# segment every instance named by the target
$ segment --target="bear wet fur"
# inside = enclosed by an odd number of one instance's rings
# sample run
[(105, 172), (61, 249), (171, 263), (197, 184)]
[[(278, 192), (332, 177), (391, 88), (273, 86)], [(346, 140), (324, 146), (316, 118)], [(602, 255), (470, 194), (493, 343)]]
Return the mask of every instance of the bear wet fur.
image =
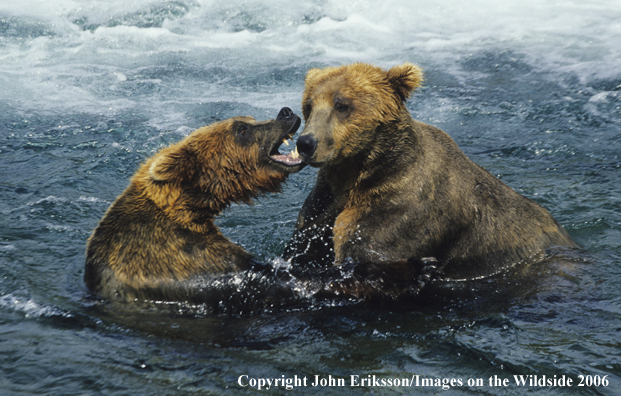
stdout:
[[(410, 93), (423, 82), (422, 70), (408, 63), (385, 70), (370, 65), (359, 63), (345, 66), (310, 70), (306, 78), (302, 104), (305, 127), (297, 142), (297, 148), (306, 163), (319, 168), (316, 183), (302, 207), (293, 236), (283, 255), (297, 265), (311, 264), (319, 268), (351, 262), (384, 263), (408, 261), (408, 265), (420, 267), (418, 278), (440, 277), (447, 280), (464, 280), (488, 276), (519, 263), (540, 259), (548, 248), (555, 246), (575, 247), (574, 242), (547, 210), (517, 193), (488, 172), (468, 159), (449, 136), (438, 128), (413, 120), (405, 105)], [(427, 256), (437, 259), (430, 271), (421, 269)], [(360, 282), (353, 294), (369, 293)]]
[(302, 168), (300, 161), (277, 152), (284, 139), (290, 139), (300, 125), (300, 118), (284, 107), (275, 120), (259, 122), (250, 117), (236, 117), (207, 126), (193, 132), (180, 142), (163, 149), (145, 162), (134, 175), (129, 185), (110, 207), (88, 240), (84, 280), (91, 293), (101, 299), (127, 301), (142, 300), (184, 301), (202, 303), (211, 300), (216, 304), (223, 297), (210, 294), (210, 288), (220, 277), (251, 270), (255, 263), (251, 254), (225, 237), (214, 224), (215, 217), (231, 203), (250, 203), (255, 196), (278, 191), (289, 174)]

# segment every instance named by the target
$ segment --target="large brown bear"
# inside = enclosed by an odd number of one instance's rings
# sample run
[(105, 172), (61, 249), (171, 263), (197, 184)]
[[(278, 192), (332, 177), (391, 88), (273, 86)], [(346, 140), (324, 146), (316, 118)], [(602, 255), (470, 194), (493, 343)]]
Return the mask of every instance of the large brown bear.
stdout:
[[(162, 150), (144, 163), (133, 177), (130, 184), (109, 208), (88, 241), (84, 280), (93, 295), (103, 299), (127, 301), (138, 300), (156, 300), (218, 303), (222, 296), (211, 293), (221, 276), (251, 269), (255, 263), (249, 253), (226, 238), (214, 224), (215, 217), (232, 202), (250, 203), (252, 198), (263, 193), (279, 191), (281, 184), (289, 174), (302, 168), (301, 160), (278, 152), (280, 144), (293, 136), (300, 124), (300, 118), (284, 107), (275, 120), (259, 122), (250, 117), (235, 117), (197, 130), (178, 143)], [(240, 288), (244, 279), (228, 284), (233, 288)]]
[(420, 68), (408, 63), (385, 70), (369, 65), (359, 63), (345, 66), (310, 70), (306, 77), (302, 105), (305, 127), (297, 142), (298, 151), (306, 163), (319, 168), (316, 184), (303, 205), (293, 236), (283, 255), (295, 264), (312, 263), (320, 267), (347, 262), (384, 262), (409, 260), (414, 267), (423, 265), (419, 258), (434, 257), (438, 263), (427, 267), (441, 271), (439, 276), (447, 280), (464, 280), (488, 276), (519, 263), (540, 259), (548, 248), (555, 245), (571, 247), (575, 246), (568, 234), (544, 208), (517, 193), (482, 168), (470, 161), (447, 134), (440, 130), (412, 119), (405, 105), (411, 91), (420, 85), (423, 77)]

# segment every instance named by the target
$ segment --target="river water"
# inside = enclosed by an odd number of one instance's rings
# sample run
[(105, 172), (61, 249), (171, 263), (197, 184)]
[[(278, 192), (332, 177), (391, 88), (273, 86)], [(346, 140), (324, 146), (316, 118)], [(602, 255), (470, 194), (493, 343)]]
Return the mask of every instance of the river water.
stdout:
[[(489, 0), (424, 2), (400, 0), (342, 2), (334, 0), (268, 1), (191, 1), (0, 0), (0, 387), (2, 395), (154, 395), (289, 394), (285, 383), (258, 391), (261, 380), (299, 378), (295, 394), (474, 394), (507, 395), (620, 394), (621, 379), (621, 2), (584, 0), (499, 2)], [(82, 280), (86, 239), (143, 159), (202, 125), (239, 114), (272, 119), (284, 105), (299, 113), (306, 70), (357, 61), (388, 67), (407, 61), (423, 67), (426, 81), (407, 105), (414, 117), (447, 131), (470, 157), (519, 192), (545, 206), (564, 226), (583, 250), (557, 253), (527, 274), (505, 275), (460, 287), (452, 293), (429, 291), (416, 300), (390, 305), (371, 305), (342, 302), (217, 317), (103, 306), (86, 299)], [(316, 169), (308, 168), (289, 178), (283, 193), (263, 197), (254, 207), (233, 205), (217, 222), (226, 235), (263, 260), (277, 260), (293, 230), (295, 218), (314, 181)], [(325, 382), (312, 387), (316, 375)]]

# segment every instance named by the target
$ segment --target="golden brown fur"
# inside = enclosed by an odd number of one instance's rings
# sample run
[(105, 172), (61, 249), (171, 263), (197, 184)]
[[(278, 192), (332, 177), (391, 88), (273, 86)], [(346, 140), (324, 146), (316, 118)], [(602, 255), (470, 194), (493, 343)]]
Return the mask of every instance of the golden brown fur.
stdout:
[(314, 263), (323, 266), (348, 262), (401, 262), (408, 259), (415, 265), (423, 265), (415, 259), (436, 257), (446, 279), (470, 279), (490, 275), (519, 262), (537, 259), (552, 245), (575, 246), (570, 237), (545, 209), (517, 193), (467, 158), (448, 135), (440, 130), (412, 119), (404, 102), (422, 81), (422, 71), (417, 67), (408, 63), (385, 70), (369, 65), (359, 63), (340, 67), (309, 70), (302, 102), (306, 125), (297, 143), (298, 150), (308, 164), (319, 168), (316, 184), (303, 206), (293, 237), (285, 252), (285, 257), (296, 263)]
[(154, 299), (176, 301), (201, 301), (210, 280), (219, 275), (251, 269), (252, 256), (222, 235), (214, 223), (215, 217), (232, 202), (249, 203), (258, 195), (269, 192), (277, 192), (289, 173), (302, 169), (300, 164), (284, 164), (273, 159), (282, 140), (291, 137), (301, 122), (289, 109), (283, 109), (275, 121), (258, 122), (250, 117), (237, 117), (201, 128), (178, 143), (163, 149), (141, 165), (127, 188), (110, 207), (88, 241), (85, 274), (86, 285), (96, 296), (107, 299), (134, 300)]

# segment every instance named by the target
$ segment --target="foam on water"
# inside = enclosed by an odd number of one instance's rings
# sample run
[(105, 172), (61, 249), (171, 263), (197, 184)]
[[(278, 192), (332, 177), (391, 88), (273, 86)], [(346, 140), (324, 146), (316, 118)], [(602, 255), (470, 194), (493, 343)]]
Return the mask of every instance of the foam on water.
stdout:
[[(527, 0), (517, 3), (483, 0), (466, 3), (454, 0), (431, 3), (388, 0), (379, 8), (374, 1), (361, 1), (351, 4), (338, 1), (303, 1), (293, 4), (284, 0), (256, 2), (233, 0), (225, 2), (207, 1), (115, 1), (105, 2), (59, 0), (11, 2), (0, 5), (0, 80), (4, 91), (0, 102), (11, 107), (28, 108), (40, 112), (64, 110), (94, 113), (113, 113), (122, 109), (152, 107), (154, 114), (165, 111), (167, 117), (182, 119), (165, 101), (177, 96), (180, 105), (193, 101), (206, 102), (241, 99), (252, 105), (278, 109), (283, 102), (300, 100), (289, 92), (264, 92), (245, 81), (235, 84), (237, 73), (248, 74), (248, 70), (256, 69), (257, 73), (277, 67), (335, 64), (362, 61), (387, 66), (407, 60), (440, 68), (458, 78), (470, 74), (457, 62), (475, 52), (506, 47), (525, 55), (530, 65), (545, 70), (563, 69), (583, 79), (615, 77), (620, 73), (616, 66), (621, 53), (621, 26), (615, 22), (621, 18), (621, 3), (614, 1), (578, 1), (546, 2)], [(193, 73), (196, 85), (189, 87), (170, 82), (176, 73)], [(153, 64), (162, 64), (162, 71), (153, 72)]]
[(28, 318), (59, 316), (69, 318), (73, 316), (72, 314), (63, 311), (57, 308), (41, 304), (29, 298), (21, 298), (11, 294), (8, 294), (0, 296), (0, 308), (13, 310), (24, 314)]

